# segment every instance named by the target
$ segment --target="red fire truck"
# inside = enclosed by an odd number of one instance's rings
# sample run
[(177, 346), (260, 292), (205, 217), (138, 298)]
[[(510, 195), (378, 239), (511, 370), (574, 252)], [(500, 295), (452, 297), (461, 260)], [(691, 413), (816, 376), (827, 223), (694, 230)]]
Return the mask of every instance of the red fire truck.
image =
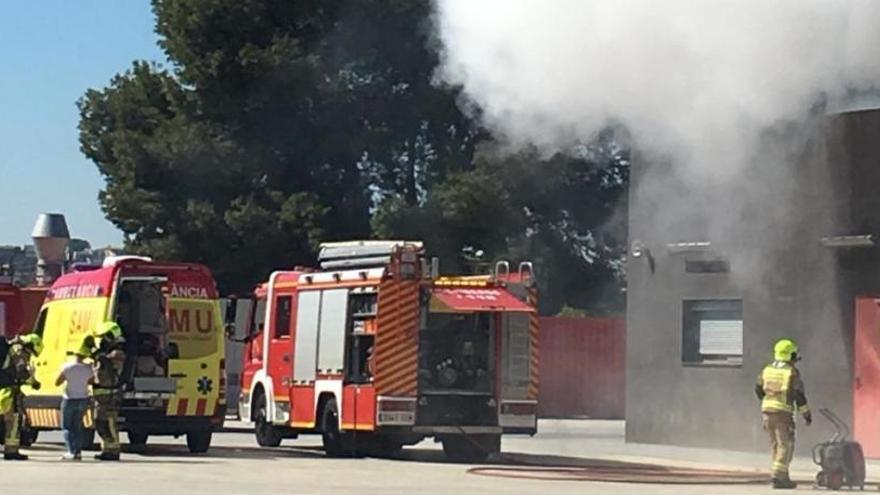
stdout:
[(449, 458), (476, 461), (500, 450), (501, 433), (535, 434), (537, 426), (538, 365), (536, 296), (530, 263), (522, 263), (514, 274), (506, 262), (498, 263), (492, 276), (440, 277), (436, 258), (427, 261), (421, 243), (396, 241), (358, 241), (322, 245), (319, 259), (321, 268), (278, 271), (256, 289), (243, 365), (240, 410), (243, 419), (253, 421), (258, 444), (277, 447), (282, 439), (302, 433), (321, 433), (325, 452), (333, 456), (372, 451), (391, 453), (430, 437), (440, 442)]
[(10, 339), (25, 330), (32, 328), (49, 287), (29, 287), (21, 288), (16, 286), (0, 277), (0, 338)]

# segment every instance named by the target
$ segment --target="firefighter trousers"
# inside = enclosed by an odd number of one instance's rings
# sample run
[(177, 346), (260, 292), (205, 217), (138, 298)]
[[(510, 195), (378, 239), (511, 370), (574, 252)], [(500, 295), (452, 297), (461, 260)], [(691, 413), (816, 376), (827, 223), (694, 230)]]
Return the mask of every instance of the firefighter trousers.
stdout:
[(118, 423), (119, 401), (115, 394), (95, 395), (95, 428), (101, 439), (102, 450), (102, 454), (118, 455), (121, 449), (119, 435)]
[(4, 444), (4, 454), (14, 454), (18, 453), (20, 445), (20, 426), (19, 414), (16, 408), (17, 390), (12, 387), (4, 387), (0, 389), (0, 414), (2, 417), (5, 433)]
[(763, 428), (768, 433), (770, 440), (772, 461), (771, 468), (772, 478), (780, 480), (789, 480), (789, 467), (793, 459), (795, 443), (795, 424), (793, 414), (786, 412), (763, 412)]
[(20, 444), (20, 432), (19, 415), (16, 411), (11, 410), (3, 413), (3, 421), (5, 430), (4, 447), (4, 454), (15, 454), (19, 452)]

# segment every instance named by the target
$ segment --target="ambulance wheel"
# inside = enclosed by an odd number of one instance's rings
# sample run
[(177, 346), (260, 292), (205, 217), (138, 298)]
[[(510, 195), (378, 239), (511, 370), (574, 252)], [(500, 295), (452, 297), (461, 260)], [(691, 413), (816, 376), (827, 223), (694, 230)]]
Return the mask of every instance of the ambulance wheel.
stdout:
[(130, 445), (135, 446), (143, 446), (147, 444), (148, 438), (148, 434), (144, 432), (138, 431), (128, 431), (127, 435)]
[(194, 431), (187, 433), (187, 445), (191, 453), (204, 453), (209, 450), (212, 438), (212, 431)]
[(255, 435), (258, 445), (262, 447), (279, 447), (283, 436), (279, 430), (267, 421), (267, 402), (265, 397), (262, 393), (257, 396), (255, 403)]

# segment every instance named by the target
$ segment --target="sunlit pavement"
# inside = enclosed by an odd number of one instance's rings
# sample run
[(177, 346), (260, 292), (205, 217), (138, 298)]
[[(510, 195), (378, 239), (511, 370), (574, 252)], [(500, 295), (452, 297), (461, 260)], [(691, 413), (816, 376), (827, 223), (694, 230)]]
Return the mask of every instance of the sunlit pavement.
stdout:
[[(227, 422), (230, 431), (215, 435), (211, 451), (205, 455), (189, 455), (183, 438), (157, 437), (141, 452), (125, 452), (121, 463), (101, 463), (92, 460), (89, 454), (82, 463), (61, 463), (59, 458), (63, 450), (60, 433), (42, 433), (38, 443), (26, 451), (32, 460), (22, 463), (0, 462), (2, 494), (33, 493), (93, 494), (112, 493), (163, 495), (179, 493), (194, 494), (360, 493), (457, 494), (503, 493), (508, 494), (553, 493), (649, 493), (664, 494), (687, 493), (766, 493), (770, 488), (762, 485), (657, 485), (546, 480), (546, 470), (539, 468), (532, 472), (530, 466), (585, 465), (597, 460), (655, 464), (700, 468), (724, 468), (756, 473), (765, 467), (766, 455), (712, 450), (624, 444), (622, 422), (596, 421), (542, 420), (537, 437), (506, 438), (503, 446), (504, 456), (489, 465), (522, 467), (527, 476), (516, 478), (477, 475), (468, 471), (475, 466), (445, 462), (437, 445), (427, 442), (405, 450), (400, 459), (328, 459), (320, 450), (318, 436), (304, 436), (296, 440), (287, 440), (277, 449), (257, 448), (252, 435), (239, 423)], [(798, 477), (812, 478), (816, 471), (808, 459), (797, 459), (795, 466)], [(869, 474), (880, 473), (880, 466), (871, 464)]]

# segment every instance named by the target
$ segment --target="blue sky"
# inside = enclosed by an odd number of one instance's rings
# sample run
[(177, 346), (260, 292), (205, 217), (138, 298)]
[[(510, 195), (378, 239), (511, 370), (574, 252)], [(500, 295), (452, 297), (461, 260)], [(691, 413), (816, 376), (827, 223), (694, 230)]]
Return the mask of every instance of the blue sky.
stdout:
[(94, 245), (120, 244), (122, 234), (104, 218), (97, 201), (97, 194), (103, 182), (95, 166), (80, 153), (77, 132), (78, 115), (75, 102), (89, 87), (100, 88), (106, 86), (112, 76), (127, 69), (135, 59), (165, 61), (164, 55), (156, 44), (157, 38), (153, 31), (154, 20), (148, 0), (41, 0), (2, 2), (0, 20), (0, 244), (27, 244), (37, 213), (48, 211), (65, 213), (72, 236), (88, 239)]

